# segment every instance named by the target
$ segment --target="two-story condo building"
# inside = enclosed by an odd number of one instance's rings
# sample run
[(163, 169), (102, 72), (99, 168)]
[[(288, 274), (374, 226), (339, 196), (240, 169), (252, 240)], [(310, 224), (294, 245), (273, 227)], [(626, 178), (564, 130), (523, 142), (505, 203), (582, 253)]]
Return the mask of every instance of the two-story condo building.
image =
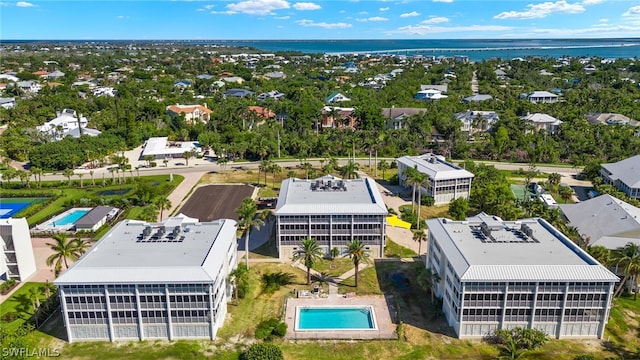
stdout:
[(423, 185), (423, 195), (427, 195), (433, 197), (436, 205), (448, 203), (455, 198), (469, 198), (473, 174), (451, 163), (447, 162), (443, 156), (428, 153), (420, 156), (405, 156), (397, 159), (399, 184), (402, 186), (407, 186), (406, 169), (410, 167), (415, 169), (419, 172), (428, 176), (429, 180), (427, 185)]

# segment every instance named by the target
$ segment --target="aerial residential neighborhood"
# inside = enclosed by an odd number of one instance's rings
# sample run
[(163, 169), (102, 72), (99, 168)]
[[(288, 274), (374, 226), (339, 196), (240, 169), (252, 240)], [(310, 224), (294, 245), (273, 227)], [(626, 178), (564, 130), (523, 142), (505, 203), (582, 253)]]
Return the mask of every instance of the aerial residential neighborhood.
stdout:
[(2, 43), (0, 49), (0, 145), (0, 240), (0, 326), (3, 348), (53, 349), (65, 358), (193, 358), (247, 359), (253, 348), (268, 349), (285, 358), (353, 358), (480, 359), (511, 358), (578, 359), (624, 359), (638, 357), (640, 309), (636, 297), (640, 265), (639, 176), (640, 69), (636, 59), (595, 57), (508, 57), (475, 61), (465, 54), (436, 55), (380, 52), (302, 54), (216, 44), (151, 41), (127, 43), (92, 42)]

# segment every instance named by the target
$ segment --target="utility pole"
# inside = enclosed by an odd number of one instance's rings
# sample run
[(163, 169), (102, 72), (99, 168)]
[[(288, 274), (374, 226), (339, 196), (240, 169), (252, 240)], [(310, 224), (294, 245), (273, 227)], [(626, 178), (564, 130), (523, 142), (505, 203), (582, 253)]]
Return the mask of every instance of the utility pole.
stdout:
[(278, 158), (282, 157), (281, 156), (281, 147), (280, 136), (279, 129), (277, 133), (278, 149)]

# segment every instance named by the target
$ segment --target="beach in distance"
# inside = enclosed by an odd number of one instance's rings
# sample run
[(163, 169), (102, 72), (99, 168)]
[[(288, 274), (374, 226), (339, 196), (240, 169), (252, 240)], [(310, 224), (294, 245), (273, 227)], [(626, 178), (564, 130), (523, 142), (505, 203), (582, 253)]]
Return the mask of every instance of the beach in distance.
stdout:
[(509, 59), (535, 56), (555, 58), (566, 57), (634, 58), (640, 56), (640, 38), (599, 38), (595, 39), (492, 39), (400, 40), (393, 39), (383, 40), (92, 40), (36, 40), (4, 41), (5, 44), (43, 42), (56, 43), (112, 43), (116, 44), (129, 43), (172, 43), (198, 45), (221, 45), (237, 47), (249, 47), (268, 52), (288, 52), (340, 54), (383, 54), (412, 56), (417, 55), (438, 57), (460, 55), (467, 56), (470, 61), (480, 61), (493, 58)]

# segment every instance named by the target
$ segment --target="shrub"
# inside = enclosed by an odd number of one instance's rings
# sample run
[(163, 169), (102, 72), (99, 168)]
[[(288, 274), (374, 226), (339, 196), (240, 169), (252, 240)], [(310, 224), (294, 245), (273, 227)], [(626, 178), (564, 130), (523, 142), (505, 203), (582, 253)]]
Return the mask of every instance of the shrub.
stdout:
[(596, 358), (594, 355), (590, 354), (581, 354), (574, 357), (573, 360), (596, 360)]
[(292, 282), (293, 274), (281, 272), (264, 274), (262, 276), (263, 288), (263, 292), (268, 293), (272, 293), (278, 290), (282, 286), (290, 284)]
[(270, 318), (259, 323), (255, 331), (255, 337), (258, 339), (264, 339), (271, 340), (275, 336), (282, 337), (286, 334), (287, 328), (287, 324), (283, 322), (276, 318)]
[(0, 320), (2, 320), (2, 322), (6, 324), (14, 321), (18, 319), (19, 317), (19, 315), (15, 312), (7, 312), (0, 317)]
[(282, 351), (277, 345), (270, 343), (257, 343), (252, 345), (243, 353), (242, 360), (280, 360), (284, 359)]
[(17, 282), (15, 279), (10, 279), (6, 281), (5, 281), (1, 284), (0, 285), (0, 294), (5, 295), (7, 294), (16, 286)]

